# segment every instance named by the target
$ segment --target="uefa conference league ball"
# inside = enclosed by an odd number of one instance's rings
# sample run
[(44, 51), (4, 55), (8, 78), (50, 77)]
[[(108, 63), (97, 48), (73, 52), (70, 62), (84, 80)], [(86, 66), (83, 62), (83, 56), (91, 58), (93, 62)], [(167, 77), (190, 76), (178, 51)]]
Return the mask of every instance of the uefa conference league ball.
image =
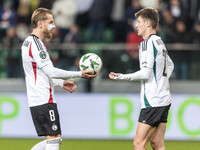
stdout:
[(84, 55), (83, 55), (80, 60), (79, 63), (79, 67), (81, 71), (84, 70), (88, 71), (88, 70), (93, 72), (90, 74), (94, 74), (99, 73), (102, 67), (102, 62), (101, 58), (97, 55), (93, 53), (88, 53)]

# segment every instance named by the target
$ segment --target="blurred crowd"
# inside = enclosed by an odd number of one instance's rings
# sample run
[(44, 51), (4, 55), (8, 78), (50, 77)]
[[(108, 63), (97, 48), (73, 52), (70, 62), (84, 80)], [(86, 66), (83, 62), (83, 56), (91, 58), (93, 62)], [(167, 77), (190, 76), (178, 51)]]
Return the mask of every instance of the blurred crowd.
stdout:
[[(6, 55), (7, 55), (6, 72), (6, 77), (21, 77), (22, 73), (17, 73), (17, 70), (20, 70), (19, 65), (21, 57), (20, 56), (20, 51), (16, 50), (14, 45), (23, 41), (30, 33), (32, 29), (30, 23), (32, 13), (36, 8), (41, 7), (47, 8), (52, 10), (57, 28), (54, 32), (54, 38), (50, 41), (44, 41), (50, 43), (69, 43), (73, 44), (80, 43), (118, 43), (139, 44), (142, 40), (135, 31), (134, 25), (136, 21), (134, 14), (139, 10), (145, 7), (152, 7), (158, 9), (160, 16), (160, 23), (156, 33), (163, 38), (164, 43), (200, 43), (200, 0), (0, 0), (0, 43), (3, 45), (7, 45), (8, 49)], [(134, 71), (139, 68), (138, 61), (138, 48), (132, 47), (121, 52), (104, 50), (101, 51), (101, 57), (103, 58), (104, 66), (108, 70), (123, 72), (122, 68), (127, 72), (127, 67), (135, 66), (129, 71)], [(76, 69), (78, 64), (78, 59), (84, 52), (83, 50), (69, 51), (64, 50), (54, 51), (52, 50), (51, 55), (52, 59), (57, 67), (68, 69)], [(175, 63), (175, 78), (180, 79), (188, 79), (189, 77), (190, 62), (189, 61), (192, 54), (187, 51), (174, 51), (170, 54)], [(109, 63), (110, 59), (119, 63), (119, 59), (126, 61), (125, 52), (128, 56), (129, 62), (126, 64), (119, 64), (114, 66), (112, 63)], [(122, 67), (120, 71), (118, 65)]]

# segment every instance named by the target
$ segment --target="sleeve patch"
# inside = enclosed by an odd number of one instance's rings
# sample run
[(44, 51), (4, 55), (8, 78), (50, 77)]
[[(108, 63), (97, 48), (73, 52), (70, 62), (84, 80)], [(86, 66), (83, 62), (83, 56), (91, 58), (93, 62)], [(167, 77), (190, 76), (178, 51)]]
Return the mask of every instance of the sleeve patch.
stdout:
[(40, 58), (42, 59), (46, 59), (47, 55), (45, 51), (41, 51), (39, 54)]

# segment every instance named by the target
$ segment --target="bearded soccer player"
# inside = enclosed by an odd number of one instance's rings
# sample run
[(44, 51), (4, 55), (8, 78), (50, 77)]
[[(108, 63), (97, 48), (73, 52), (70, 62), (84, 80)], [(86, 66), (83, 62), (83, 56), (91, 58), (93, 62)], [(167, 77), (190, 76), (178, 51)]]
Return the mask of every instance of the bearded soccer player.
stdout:
[(133, 144), (134, 146), (134, 150), (146, 150), (147, 146), (147, 142), (150, 141), (151, 145), (154, 150), (165, 150), (164, 139), (168, 114), (169, 109), (171, 104), (171, 97), (169, 83), (169, 79), (171, 75), (174, 68), (173, 62), (168, 55), (165, 45), (160, 37), (156, 35), (156, 28), (158, 24), (159, 18), (157, 10), (150, 8), (144, 8), (135, 14), (137, 20), (136, 27), (138, 35), (142, 36), (143, 40), (139, 46), (139, 54), (140, 70), (134, 73), (128, 74), (124, 74), (111, 72), (109, 75), (109, 78), (115, 80), (125, 80), (134, 81), (138, 80), (141, 81), (141, 100), (141, 109), (138, 122), (136, 133)]
[(84, 78), (88, 79), (96, 77), (98, 74), (90, 75), (91, 71), (68, 71), (60, 69), (54, 67), (48, 53), (44, 43), (42, 41), (44, 38), (51, 39), (53, 29), (56, 28), (52, 14), (50, 10), (43, 8), (39, 8), (32, 13), (31, 23), (33, 28), (32, 34), (26, 38), (21, 47), (23, 64), (25, 75), (27, 90), (28, 101), (32, 117), (38, 136), (45, 136), (45, 140), (35, 145), (31, 150), (59, 150), (59, 146), (62, 140), (61, 137), (61, 130), (60, 126), (59, 115), (56, 102), (54, 98), (54, 86), (59, 86), (63, 88), (71, 93), (75, 91), (77, 87), (73, 82), (66, 80), (68, 78)]

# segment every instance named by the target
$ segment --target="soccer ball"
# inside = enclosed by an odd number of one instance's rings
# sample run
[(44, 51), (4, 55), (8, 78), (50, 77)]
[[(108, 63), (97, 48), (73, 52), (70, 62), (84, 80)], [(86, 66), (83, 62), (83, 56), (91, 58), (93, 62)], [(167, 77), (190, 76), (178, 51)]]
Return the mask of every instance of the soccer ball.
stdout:
[(90, 74), (94, 74), (99, 73), (102, 67), (102, 62), (101, 58), (97, 55), (93, 53), (88, 53), (84, 55), (83, 55), (80, 60), (79, 63), (79, 67), (81, 71), (83, 70), (92, 71), (92, 73)]

